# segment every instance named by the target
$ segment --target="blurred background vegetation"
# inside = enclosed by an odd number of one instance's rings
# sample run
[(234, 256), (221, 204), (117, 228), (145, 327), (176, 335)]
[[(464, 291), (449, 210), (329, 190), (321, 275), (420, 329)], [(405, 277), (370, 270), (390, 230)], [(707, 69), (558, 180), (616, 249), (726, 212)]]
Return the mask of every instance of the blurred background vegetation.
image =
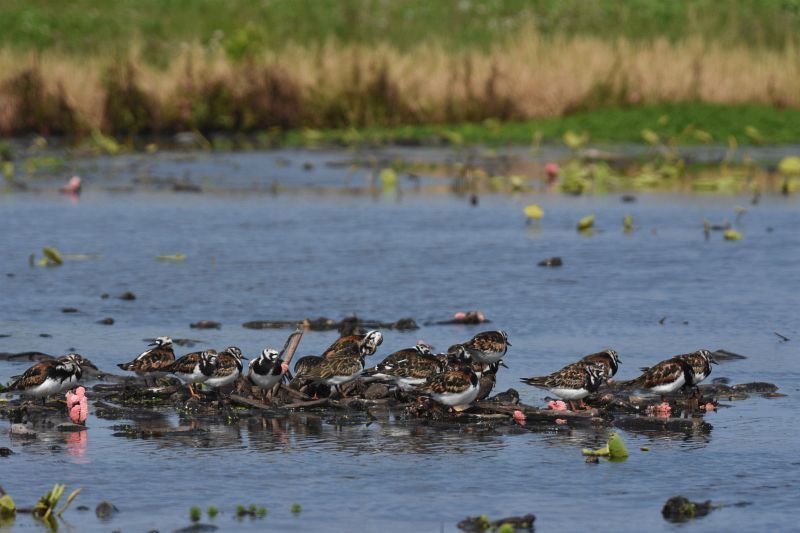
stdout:
[[(257, 131), (324, 130), (323, 138), (344, 138), (357, 128), (376, 138), (436, 136), (430, 125), (456, 125), (463, 137), (479, 141), (530, 142), (537, 134), (545, 140), (570, 128), (589, 131), (594, 140), (641, 141), (641, 128), (661, 126), (684, 136), (683, 142), (725, 141), (733, 134), (742, 142), (788, 142), (800, 138), (800, 123), (794, 110), (800, 106), (800, 0), (699, 0), (691, 2), (644, 0), (455, 0), (451, 1), (407, 0), (226, 0), (70, 0), (3, 0), (0, 9), (0, 133), (11, 136), (33, 132), (84, 137), (95, 131), (118, 135), (182, 131)], [(698, 127), (709, 136), (690, 134)]]

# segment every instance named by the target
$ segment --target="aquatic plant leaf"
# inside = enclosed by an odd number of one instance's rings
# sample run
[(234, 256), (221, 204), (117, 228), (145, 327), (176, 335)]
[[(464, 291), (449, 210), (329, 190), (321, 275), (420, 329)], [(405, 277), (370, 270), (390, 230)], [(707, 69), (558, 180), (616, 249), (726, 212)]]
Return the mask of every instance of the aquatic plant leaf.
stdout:
[(118, 142), (111, 137), (105, 135), (95, 128), (91, 133), (91, 139), (94, 146), (100, 151), (105, 154), (114, 155), (120, 152), (120, 146)]
[(82, 488), (77, 488), (70, 493), (66, 501), (59, 511), (57, 512), (57, 516), (61, 516), (63, 512), (67, 509), (72, 502), (82, 490)]
[(644, 141), (651, 145), (655, 145), (660, 143), (660, 136), (654, 131), (648, 128), (646, 128), (641, 131), (641, 135)]
[(609, 452), (611, 458), (626, 458), (629, 454), (627, 449), (621, 437), (616, 433), (611, 433), (607, 445)]
[(610, 455), (610, 451), (608, 445), (603, 446), (603, 447), (596, 450), (592, 450), (587, 448), (582, 448), (582, 455), (587, 456), (601, 456), (605, 457)]
[(57, 249), (53, 247), (44, 247), (42, 250), (43, 255), (47, 258), (48, 261), (55, 265), (63, 265), (63, 260), (61, 255)]
[(5, 178), (9, 179), (14, 176), (15, 167), (13, 162), (8, 161), (2, 163), (2, 173)]
[(185, 261), (187, 257), (185, 254), (179, 253), (174, 254), (164, 255), (159, 255), (155, 257), (156, 260), (163, 261), (167, 261), (176, 262)]
[(778, 169), (781, 174), (788, 175), (800, 175), (800, 157), (796, 156), (789, 156), (784, 158), (779, 162)]
[(727, 240), (732, 241), (736, 241), (741, 240), (742, 236), (742, 234), (738, 231), (731, 229), (727, 229), (723, 234), (724, 239)]
[(764, 137), (758, 129), (753, 126), (745, 126), (745, 132), (746, 136), (755, 143), (761, 145), (759, 144), (764, 144)]
[(527, 218), (532, 219), (538, 220), (542, 219), (544, 215), (544, 211), (539, 205), (535, 204), (531, 204), (524, 208), (524, 213)]
[(698, 129), (694, 131), (693, 135), (695, 139), (704, 144), (708, 144), (712, 142), (713, 138), (711, 134), (703, 130)]
[(627, 232), (628, 232), (632, 231), (633, 227), (633, 219), (631, 215), (626, 215), (623, 219), (623, 229)]
[(379, 177), (381, 183), (384, 188), (392, 188), (396, 187), (397, 183), (397, 175), (395, 171), (391, 168), (385, 168), (380, 172)]
[(567, 130), (562, 137), (564, 143), (571, 149), (576, 150), (580, 148), (588, 142), (589, 138), (589, 133), (585, 131), (579, 134), (571, 130)]
[(587, 215), (579, 220), (577, 224), (577, 231), (584, 231), (589, 229), (593, 227), (594, 223), (594, 215)]
[(15, 516), (16, 512), (16, 506), (13, 500), (10, 495), (4, 494), (0, 499), (0, 518), (9, 518)]
[(606, 445), (596, 450), (592, 450), (587, 448), (582, 449), (582, 455), (587, 456), (597, 456), (608, 457), (613, 460), (627, 458), (629, 454), (625, 445), (620, 436), (616, 433), (611, 433)]

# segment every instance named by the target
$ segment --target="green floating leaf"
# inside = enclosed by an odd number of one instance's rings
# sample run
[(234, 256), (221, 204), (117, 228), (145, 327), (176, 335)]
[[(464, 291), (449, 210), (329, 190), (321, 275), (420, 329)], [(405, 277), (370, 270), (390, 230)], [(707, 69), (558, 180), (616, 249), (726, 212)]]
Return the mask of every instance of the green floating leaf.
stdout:
[(611, 433), (607, 446), (609, 450), (611, 458), (627, 458), (629, 454), (627, 449), (624, 443), (619, 434), (615, 433)]
[(63, 264), (63, 260), (61, 255), (57, 249), (53, 247), (44, 247), (42, 250), (43, 255), (45, 256), (48, 261), (54, 265), (58, 265), (59, 266)]
[(181, 253), (166, 255), (159, 255), (155, 257), (156, 260), (163, 261), (167, 261), (176, 262), (185, 261), (187, 257), (186, 255)]
[(539, 205), (535, 204), (531, 204), (524, 208), (524, 213), (527, 218), (531, 219), (538, 220), (542, 219), (544, 215), (544, 211)]
[(626, 215), (623, 219), (623, 228), (625, 232), (629, 232), (633, 230), (633, 219), (631, 215)]
[(580, 148), (588, 142), (589, 138), (589, 133), (585, 131), (579, 134), (571, 130), (567, 130), (563, 135), (562, 138), (565, 144), (571, 149), (576, 150)]
[(120, 152), (120, 146), (118, 142), (111, 137), (103, 134), (98, 130), (96, 129), (91, 132), (91, 140), (95, 147), (105, 154), (114, 155)]
[(613, 460), (616, 459), (624, 459), (628, 457), (628, 451), (620, 436), (616, 433), (611, 433), (609, 436), (609, 440), (605, 446), (596, 450), (591, 450), (586, 448), (582, 449), (582, 454), (585, 456), (597, 456), (608, 457)]
[(381, 183), (384, 188), (392, 188), (396, 187), (397, 183), (397, 175), (395, 171), (391, 168), (385, 168), (380, 172), (379, 177)]
[(650, 129), (646, 128), (641, 131), (642, 138), (649, 144), (654, 145), (659, 144), (660, 138), (658, 134), (654, 131)]
[(788, 175), (800, 175), (800, 157), (796, 156), (789, 156), (782, 159), (778, 165), (778, 169), (781, 174)]
[(66, 501), (59, 511), (57, 512), (57, 516), (61, 516), (67, 509), (72, 502), (82, 490), (82, 488), (78, 488), (71, 492), (68, 497)]
[(579, 220), (577, 227), (577, 231), (585, 231), (592, 228), (594, 224), (594, 215), (587, 215)]
[(695, 139), (704, 144), (708, 144), (712, 142), (713, 138), (711, 134), (703, 130), (696, 129), (693, 133)]
[(746, 136), (755, 143), (759, 145), (765, 143), (764, 138), (760, 131), (756, 128), (752, 126), (745, 126), (745, 132)]
[(742, 234), (738, 231), (731, 229), (727, 229), (723, 234), (724, 239), (726, 240), (733, 241), (737, 241), (742, 239)]
[(14, 517), (16, 513), (16, 506), (13, 500), (10, 495), (4, 494), (0, 499), (0, 519), (4, 519)]
[(302, 508), (300, 504), (298, 503), (293, 503), (291, 506), (291, 512), (294, 514), (298, 514), (301, 512)]

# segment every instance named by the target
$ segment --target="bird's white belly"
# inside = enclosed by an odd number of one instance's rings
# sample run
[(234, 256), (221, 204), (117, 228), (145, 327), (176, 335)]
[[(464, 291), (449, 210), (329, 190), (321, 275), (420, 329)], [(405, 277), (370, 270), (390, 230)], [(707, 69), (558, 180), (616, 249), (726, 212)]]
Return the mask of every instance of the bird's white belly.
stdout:
[(241, 372), (237, 371), (226, 376), (218, 377), (210, 377), (204, 381), (205, 385), (213, 387), (222, 387), (230, 384), (234, 382), (239, 376)]
[(471, 386), (470, 388), (460, 393), (432, 393), (431, 396), (434, 400), (441, 404), (453, 407), (469, 405), (477, 398), (480, 389), (476, 386)]
[(183, 381), (187, 383), (199, 383), (204, 382), (208, 380), (208, 376), (204, 375), (200, 370), (197, 364), (191, 373), (186, 373), (176, 372), (174, 375)]
[(349, 382), (355, 379), (359, 376), (361, 372), (360, 371), (350, 376), (335, 376), (325, 380), (325, 384), (336, 386)]
[(670, 393), (675, 391), (681, 388), (685, 383), (685, 376), (682, 374), (676, 381), (669, 383), (653, 387), (649, 390), (656, 393)]
[(250, 375), (251, 380), (262, 389), (269, 390), (273, 388), (281, 379), (281, 374), (275, 375), (271, 374), (265, 375), (260, 375), (254, 372), (253, 371)]
[(582, 399), (589, 395), (589, 391), (583, 388), (578, 389), (554, 388), (549, 391), (561, 398), (567, 400), (577, 400)]
[[(35, 397), (46, 397), (60, 392), (67, 389), (62, 389), (62, 383), (57, 380), (47, 378), (43, 383), (35, 387), (23, 391), (23, 394)], [(66, 384), (67, 380), (63, 383)]]

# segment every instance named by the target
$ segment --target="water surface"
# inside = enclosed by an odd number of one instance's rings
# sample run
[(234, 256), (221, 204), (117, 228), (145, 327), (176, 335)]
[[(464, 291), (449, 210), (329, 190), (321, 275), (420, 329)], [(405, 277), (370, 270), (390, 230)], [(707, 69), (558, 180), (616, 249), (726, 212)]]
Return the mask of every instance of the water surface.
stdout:
[[(102, 186), (102, 164), (78, 202), (54, 193), (17, 193), (0, 196), (3, 225), (0, 260), (0, 335), (0, 351), (81, 352), (107, 371), (146, 348), (142, 339), (163, 335), (197, 339), (216, 349), (236, 343), (251, 357), (268, 345), (280, 347), (289, 331), (243, 329), (248, 320), (359, 316), (390, 321), (409, 316), (420, 322), (445, 319), (460, 310), (479, 309), (510, 335), (509, 369), (499, 373), (498, 391), (515, 386), (526, 403), (541, 405), (545, 394), (518, 383), (518, 377), (548, 373), (582, 355), (612, 346), (623, 360), (619, 378), (634, 377), (638, 368), (699, 347), (723, 348), (749, 356), (747, 360), (719, 364), (711, 377), (775, 382), (788, 397), (734, 402), (707, 416), (708, 431), (621, 433), (632, 453), (626, 462), (585, 465), (579, 448), (603, 445), (607, 429), (447, 429), (384, 418), (369, 423), (359, 414), (294, 414), (280, 419), (195, 420), (167, 409), (151, 420), (114, 421), (90, 417), (85, 437), (44, 432), (32, 443), (10, 438), (7, 420), (0, 420), (0, 443), (17, 453), (0, 461), (0, 484), (22, 505), (31, 504), (55, 482), (85, 487), (76, 504), (112, 500), (122, 512), (101, 524), (91, 512), (67, 511), (64, 519), (77, 530), (168, 531), (188, 524), (188, 507), (214, 505), (226, 512), (214, 521), (224, 529), (450, 531), (466, 515), (504, 516), (534, 512), (538, 531), (595, 528), (619, 531), (674, 530), (659, 514), (664, 501), (675, 494), (732, 505), (690, 525), (696, 531), (793, 529), (800, 467), (796, 452), (799, 375), (797, 359), (800, 236), (796, 230), (798, 199), (767, 195), (735, 223), (745, 239), (726, 243), (718, 231), (705, 241), (700, 220), (735, 221), (735, 205), (746, 205), (749, 197), (642, 194), (635, 203), (621, 203), (619, 196), (569, 197), (558, 195), (482, 196), (478, 207), (455, 195), (421, 195), (404, 182), (401, 194), (276, 194), (266, 173), (246, 187), (216, 183), (214, 191), (197, 194), (148, 189), (120, 193)], [(466, 339), (480, 329), (462, 326), (427, 326), (412, 332), (387, 331), (377, 358), (422, 339), (441, 348)], [(164, 428), (195, 423), (203, 432), (170, 438), (132, 439), (114, 435), (116, 424)], [(53, 245), (64, 253), (99, 254), (100, 259), (67, 262), (60, 268), (29, 268), (28, 255)], [(347, 167), (320, 163), (296, 179), (347, 188)], [(294, 155), (274, 152), (224, 156), (257, 170)], [(336, 332), (307, 332), (299, 352), (317, 353), (336, 337)], [(270, 514), (261, 520), (234, 521), (236, 504), (266, 505)], [(540, 224), (526, 226), (521, 209), (534, 201), (547, 212)], [(591, 237), (575, 232), (576, 220), (593, 212), (599, 229)], [(29, 363), (0, 363), (0, 382), (23, 371)], [(221, 330), (193, 330), (188, 325), (202, 318), (221, 322)], [(535, 266), (540, 259), (561, 255), (565, 266), (552, 269)], [(154, 256), (181, 252), (189, 257), (183, 262), (158, 262)], [(625, 235), (621, 218), (632, 214), (637, 230)], [(129, 183), (134, 177), (122, 167), (116, 179)], [(304, 506), (299, 517), (289, 513), (293, 501)], [(115, 298), (124, 291), (134, 291), (134, 302)], [(29, 517), (18, 518), (18, 530), (31, 527)], [(112, 327), (95, 323), (108, 315), (116, 320)], [(61, 313), (63, 307), (78, 307), (78, 314)], [(793, 340), (781, 343), (774, 330)]]

